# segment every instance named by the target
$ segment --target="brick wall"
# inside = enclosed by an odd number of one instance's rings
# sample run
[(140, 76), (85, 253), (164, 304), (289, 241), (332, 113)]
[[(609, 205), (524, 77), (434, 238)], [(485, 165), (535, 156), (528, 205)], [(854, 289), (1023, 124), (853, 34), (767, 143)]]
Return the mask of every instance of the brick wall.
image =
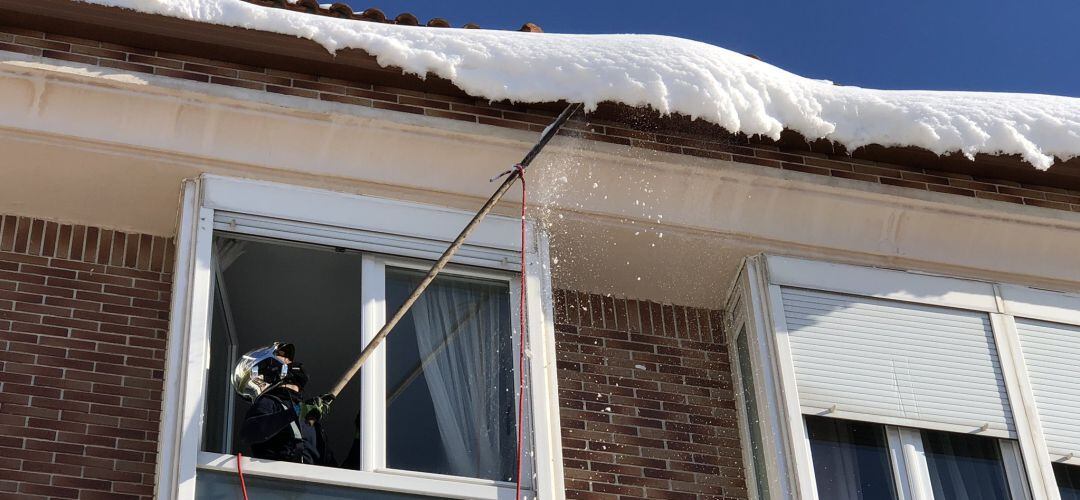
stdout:
[[(837, 151), (829, 144), (820, 152), (809, 143), (799, 147), (783, 146), (728, 134), (716, 125), (679, 116), (668, 120), (674, 130), (657, 128), (654, 113), (624, 106), (614, 112), (591, 115), (588, 122), (572, 121), (559, 133), (590, 140), (671, 153), (733, 161), (765, 167), (998, 201), (1069, 211), (1080, 212), (1080, 191), (939, 171), (912, 165), (897, 165), (855, 158)], [(446, 96), (253, 66), (125, 46), (10, 27), (0, 26), (0, 50), (135, 72), (354, 105), (538, 132), (548, 124), (555, 113), (548, 109), (470, 98)]]
[(76, 498), (83, 500), (145, 498), (152, 496), (160, 410), (173, 245), (169, 239), (4, 215), (0, 219), (0, 497), (15, 499)]
[[(173, 246), (169, 239), (13, 216), (0, 216), (0, 496), (18, 499), (75, 498), (82, 500), (148, 498), (153, 492)], [(567, 496), (574, 499), (697, 498), (746, 499), (728, 359), (718, 312), (564, 291), (555, 292), (560, 396)]]
[(558, 376), (567, 498), (576, 499), (747, 499), (728, 355), (722, 332), (719, 312), (559, 290), (555, 294)]

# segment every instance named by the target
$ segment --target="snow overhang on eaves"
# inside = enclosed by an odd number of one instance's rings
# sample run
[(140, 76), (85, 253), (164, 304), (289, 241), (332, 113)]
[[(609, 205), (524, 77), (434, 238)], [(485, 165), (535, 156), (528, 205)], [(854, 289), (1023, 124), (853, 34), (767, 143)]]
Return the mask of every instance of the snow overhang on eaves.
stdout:
[[(374, 57), (358, 49), (346, 48), (331, 54), (322, 46), (310, 40), (276, 33), (206, 23), (69, 0), (0, 0), (0, 17), (6, 24), (43, 31), (236, 63), (365, 82), (450, 96), (465, 96), (469, 95), (449, 81), (430, 74), (424, 79), (403, 72), (396, 68), (380, 66)], [(989, 178), (1075, 189), (1080, 188), (1080, 157), (1057, 163), (1047, 172), (1037, 171), (1017, 155), (975, 155), (974, 161), (959, 154), (938, 155), (917, 147), (884, 147), (872, 144), (850, 152), (826, 139), (808, 142), (799, 134), (786, 129), (778, 143), (807, 150), (824, 147), (829, 152), (846, 152), (854, 157), (906, 166), (955, 172)], [(676, 115), (670, 121), (647, 109), (601, 103), (594, 118), (619, 121), (629, 128), (657, 131), (667, 126), (666, 122), (686, 122), (685, 117)], [(535, 108), (558, 109), (558, 103), (530, 104)], [(777, 143), (766, 139), (765, 143)]]

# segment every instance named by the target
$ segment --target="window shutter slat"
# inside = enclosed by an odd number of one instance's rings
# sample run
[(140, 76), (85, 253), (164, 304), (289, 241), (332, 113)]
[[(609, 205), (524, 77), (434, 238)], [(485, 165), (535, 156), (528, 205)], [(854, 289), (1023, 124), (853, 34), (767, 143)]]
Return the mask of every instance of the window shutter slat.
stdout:
[(1053, 460), (1073, 455), (1080, 456), (1080, 428), (1077, 424), (1077, 416), (1080, 411), (1080, 379), (1075, 372), (1080, 365), (1080, 327), (1045, 322), (1021, 318), (1016, 318), (1016, 324), (1026, 365), (1048, 450)]
[(987, 313), (784, 287), (781, 291), (801, 408), (805, 413), (956, 432), (976, 432), (987, 436), (1016, 437), (989, 317)]

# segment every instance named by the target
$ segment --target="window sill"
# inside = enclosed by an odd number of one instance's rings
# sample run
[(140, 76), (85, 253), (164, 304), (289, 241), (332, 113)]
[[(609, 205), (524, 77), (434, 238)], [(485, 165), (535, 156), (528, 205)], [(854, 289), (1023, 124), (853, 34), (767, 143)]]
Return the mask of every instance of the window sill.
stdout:
[[(429, 495), (435, 498), (485, 499), (495, 500), (513, 498), (515, 493), (513, 483), (396, 470), (361, 471), (249, 458), (245, 457), (242, 464), (245, 474), (279, 479), (420, 495)], [(236, 474), (236, 456), (209, 452), (199, 452), (197, 468)]]

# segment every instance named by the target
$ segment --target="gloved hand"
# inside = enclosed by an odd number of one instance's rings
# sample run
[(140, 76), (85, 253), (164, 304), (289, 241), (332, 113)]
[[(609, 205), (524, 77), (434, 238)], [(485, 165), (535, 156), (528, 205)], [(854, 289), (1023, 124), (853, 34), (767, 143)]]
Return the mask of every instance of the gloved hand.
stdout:
[(325, 394), (320, 396), (304, 401), (301, 407), (301, 418), (305, 420), (311, 419), (318, 420), (329, 413), (330, 407), (335, 398), (332, 394)]

